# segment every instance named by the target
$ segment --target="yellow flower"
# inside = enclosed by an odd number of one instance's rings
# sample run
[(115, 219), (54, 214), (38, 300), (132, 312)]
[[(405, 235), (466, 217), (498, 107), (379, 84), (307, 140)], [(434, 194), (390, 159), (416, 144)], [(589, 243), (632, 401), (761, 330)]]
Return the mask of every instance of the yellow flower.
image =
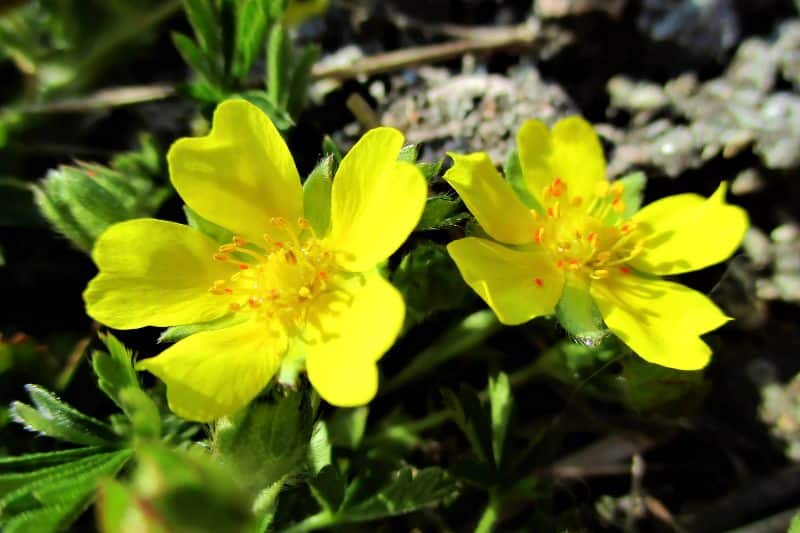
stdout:
[(501, 322), (511, 325), (552, 313), (564, 293), (587, 294), (586, 301), (595, 304), (608, 328), (640, 356), (650, 362), (677, 369), (700, 369), (709, 362), (711, 350), (699, 337), (730, 320), (705, 295), (679, 284), (657, 278), (703, 268), (728, 258), (740, 244), (748, 224), (745, 210), (725, 203), (725, 183), (708, 200), (695, 194), (681, 194), (661, 199), (628, 216), (623, 182), (607, 182), (602, 148), (592, 127), (581, 118), (571, 117), (557, 122), (551, 131), (540, 121), (527, 120), (518, 131), (517, 142), (525, 186), (538, 203), (537, 210), (529, 210), (501, 177), (486, 154), (451, 155), (455, 163), (445, 176), (492, 240), (470, 237), (451, 242), (448, 249), (466, 282), (493, 309)]
[(83, 293), (89, 315), (115, 329), (191, 324), (232, 316), (228, 327), (192, 334), (155, 357), (138, 362), (137, 368), (151, 371), (167, 384), (170, 409), (186, 418), (205, 422), (233, 413), (254, 398), (270, 381), (287, 353), (304, 353), (309, 380), (325, 400), (339, 406), (363, 405), (376, 394), (378, 378), (376, 362), (393, 343), (403, 323), (405, 308), (401, 295), (375, 268), (401, 245), (420, 218), (426, 195), (425, 179), (414, 165), (396, 160), (404, 140), (401, 133), (388, 127), (368, 131), (341, 162), (332, 186), (329, 229), (313, 227), (304, 216), (303, 193), (292, 155), (272, 123), (258, 108), (240, 99), (223, 102), (215, 111), (212, 130), (207, 137), (179, 139), (167, 154), (172, 183), (187, 205), (204, 218), (235, 233), (232, 242), (222, 245), (189, 226), (152, 219), (136, 219), (111, 226), (97, 241), (92, 255), (100, 271)]

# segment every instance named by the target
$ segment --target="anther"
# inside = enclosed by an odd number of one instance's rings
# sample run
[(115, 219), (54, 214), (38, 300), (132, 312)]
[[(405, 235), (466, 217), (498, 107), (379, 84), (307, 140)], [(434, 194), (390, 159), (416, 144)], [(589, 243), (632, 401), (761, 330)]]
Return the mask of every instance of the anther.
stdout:
[(593, 279), (603, 279), (608, 277), (610, 272), (606, 269), (596, 269), (598, 270), (594, 270), (590, 276)]
[(213, 259), (217, 261), (224, 262), (228, 260), (228, 256), (226, 254), (222, 253), (217, 253), (213, 255)]
[(298, 220), (298, 226), (302, 229), (306, 229), (310, 228), (310, 224), (309, 220), (301, 216)]
[(301, 299), (307, 299), (311, 296), (311, 292), (309, 288), (305, 286), (303, 286), (298, 290), (298, 294)]
[(561, 196), (566, 190), (567, 186), (565, 182), (563, 182), (560, 178), (556, 178), (553, 182), (551, 186), (551, 192), (552, 196), (557, 197)]
[(582, 204), (583, 200), (584, 199), (580, 196), (573, 196), (570, 200), (570, 204), (574, 207), (578, 207)]
[(317, 275), (318, 275), (319, 278), (323, 280), (328, 279), (328, 272), (326, 271), (319, 271)]
[(597, 233), (595, 232), (590, 232), (587, 236), (587, 240), (592, 247), (596, 249), (598, 247), (599, 241), (599, 237)]
[(538, 285), (536, 286), (541, 288), (543, 285), (543, 281), (542, 279), (537, 277), (536, 279), (535, 277), (535, 284)]
[(612, 208), (617, 214), (621, 214), (624, 212), (625, 208), (625, 203), (621, 198), (617, 197), (612, 202)]
[(232, 239), (233, 244), (237, 247), (241, 247), (245, 246), (247, 242), (245, 238), (238, 235), (234, 235)]
[(624, 275), (627, 275), (631, 273), (631, 269), (629, 267), (623, 266), (619, 268), (620, 272)]
[(578, 260), (574, 259), (572, 259), (568, 261), (568, 265), (567, 266), (570, 270), (575, 271), (577, 271), (581, 269), (581, 265)]
[(544, 226), (540, 226), (536, 231), (535, 236), (535, 241), (539, 244), (543, 243), (545, 230)]
[(273, 217), (270, 219), (270, 223), (274, 226), (278, 228), (284, 229), (288, 226), (288, 222), (285, 218), (281, 217)]
[(625, 188), (623, 183), (619, 181), (615, 181), (610, 187), (610, 191), (613, 196), (617, 197), (621, 196), (624, 192)]
[(567, 251), (571, 248), (571, 244), (568, 242), (562, 242), (558, 244), (558, 248), (557, 248), (560, 253)]
[(232, 312), (236, 312), (240, 310), (242, 305), (236, 302), (233, 302), (229, 304), (229, 308)]
[(297, 258), (295, 254), (291, 250), (287, 250), (284, 254), (284, 258), (286, 262), (293, 265), (297, 264)]
[(263, 300), (254, 296), (252, 296), (248, 298), (248, 303), (249, 307), (255, 309), (261, 306), (263, 302)]
[(564, 260), (560, 259), (556, 262), (556, 266), (558, 269), (562, 269), (564, 265)]
[(611, 253), (607, 251), (604, 251), (597, 253), (596, 258), (597, 262), (601, 263), (605, 263), (607, 261), (611, 258)]
[(237, 267), (241, 270), (247, 270), (251, 267), (247, 264), (243, 263), (239, 263)]
[(545, 201), (549, 200), (552, 195), (552, 187), (550, 186), (545, 186), (542, 191), (542, 197)]
[(607, 181), (604, 180), (599, 182), (595, 186), (595, 195), (600, 198), (604, 198), (607, 196), (610, 186)]
[(220, 246), (219, 247), (219, 252), (222, 253), (228, 253), (234, 251), (235, 251), (237, 246), (234, 244), (224, 244)]

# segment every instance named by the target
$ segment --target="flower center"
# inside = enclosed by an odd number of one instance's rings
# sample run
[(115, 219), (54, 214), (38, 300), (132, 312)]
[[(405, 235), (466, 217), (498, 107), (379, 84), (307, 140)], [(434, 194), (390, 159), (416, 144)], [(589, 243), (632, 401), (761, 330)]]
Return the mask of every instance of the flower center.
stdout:
[(286, 325), (301, 326), (305, 321), (309, 305), (321, 294), (332, 290), (329, 279), (337, 270), (333, 253), (323, 246), (307, 219), (300, 218), (295, 227), (282, 217), (271, 218), (271, 223), (277, 230), (276, 234), (286, 238), (279, 240), (268, 234), (264, 234), (265, 245), (256, 246), (239, 236), (234, 236), (231, 243), (220, 246), (218, 253), (213, 256), (213, 260), (235, 264), (239, 270), (227, 280), (216, 280), (209, 290), (211, 294), (231, 296), (230, 310), (234, 312), (250, 312), (266, 319), (279, 319)]
[(631, 269), (625, 264), (641, 252), (643, 244), (635, 222), (623, 220), (621, 215), (626, 210), (623, 198), (624, 186), (620, 181), (610, 185), (607, 181), (598, 182), (592, 198), (570, 195), (567, 182), (557, 177), (552, 183), (544, 188), (542, 194), (544, 214), (533, 212), (536, 219), (535, 242), (546, 250), (553, 258), (557, 267), (569, 275), (580, 278), (603, 279), (615, 273), (628, 274)]

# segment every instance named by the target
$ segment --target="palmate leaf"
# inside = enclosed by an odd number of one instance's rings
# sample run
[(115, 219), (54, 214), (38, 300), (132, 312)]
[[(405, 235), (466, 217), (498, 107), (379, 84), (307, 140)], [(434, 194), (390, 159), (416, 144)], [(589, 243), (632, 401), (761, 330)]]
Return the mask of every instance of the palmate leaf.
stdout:
[[(374, 520), (408, 513), (438, 504), (444, 500), (450, 500), (457, 495), (459, 488), (458, 482), (442, 469), (437, 467), (430, 467), (417, 471), (409, 466), (392, 473), (379, 486), (374, 486), (371, 480), (356, 478), (347, 489), (343, 503), (336, 515), (338, 523)], [(361, 490), (369, 486), (368, 490)]]
[(91, 446), (96, 445), (116, 446), (122, 441), (119, 436), (115, 434), (110, 426), (94, 418), (80, 412), (63, 402), (54, 395), (35, 385), (27, 385), (26, 388), (33, 402), (35, 407), (19, 402), (14, 402), (11, 407), (11, 414), (14, 420), (23, 425), (30, 431), (35, 431), (48, 436), (71, 443)]

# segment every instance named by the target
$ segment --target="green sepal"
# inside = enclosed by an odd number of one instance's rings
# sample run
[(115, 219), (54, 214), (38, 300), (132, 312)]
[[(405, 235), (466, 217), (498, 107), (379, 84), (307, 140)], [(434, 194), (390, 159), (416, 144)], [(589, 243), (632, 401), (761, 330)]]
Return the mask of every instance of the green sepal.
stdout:
[(416, 164), (418, 156), (418, 144), (410, 144), (402, 147), (398, 155), (397, 160), (414, 164)]
[(333, 168), (334, 160), (333, 156), (329, 155), (321, 160), (308, 176), (303, 185), (304, 216), (308, 219), (317, 235), (321, 237), (327, 234), (329, 228), (331, 211), (331, 197)]
[(506, 180), (523, 204), (532, 209), (534, 209), (541, 214), (544, 214), (544, 210), (529, 190), (524, 180), (523, 172), (519, 158), (518, 151), (512, 148), (509, 152), (504, 163), (503, 172)]
[(622, 213), (618, 214), (612, 210), (606, 218), (605, 223), (612, 225), (620, 221), (625, 220), (631, 217), (640, 209), (646, 184), (646, 175), (642, 172), (633, 172), (616, 180), (624, 185), (624, 191), (620, 199), (624, 202), (624, 209)]
[(460, 199), (456, 198), (452, 198), (446, 195), (435, 195), (427, 198), (423, 213), (416, 227), (416, 231), (436, 230), (456, 225), (465, 220), (471, 216), (465, 211), (461, 209), (463, 205)]
[(231, 242), (234, 233), (202, 217), (187, 205), (184, 205), (183, 210), (187, 220), (188, 225), (204, 234), (221, 244)]
[(191, 335), (202, 332), (223, 329), (243, 322), (246, 318), (241, 316), (241, 314), (232, 313), (217, 319), (205, 322), (171, 327), (165, 329), (158, 338), (158, 343), (175, 343)]
[(564, 286), (561, 298), (556, 307), (556, 316), (561, 325), (569, 334), (573, 340), (587, 346), (598, 346), (608, 334), (599, 311), (596, 306), (589, 291), (589, 286), (584, 284), (571, 283), (567, 281)]

